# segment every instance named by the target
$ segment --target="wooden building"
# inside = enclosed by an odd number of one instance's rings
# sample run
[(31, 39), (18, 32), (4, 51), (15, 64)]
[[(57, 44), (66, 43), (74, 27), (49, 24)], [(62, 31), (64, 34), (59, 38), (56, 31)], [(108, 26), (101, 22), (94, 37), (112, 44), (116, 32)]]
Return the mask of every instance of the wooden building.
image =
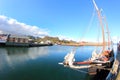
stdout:
[(28, 37), (24, 36), (13, 35), (9, 35), (8, 38), (8, 42), (9, 42), (22, 43), (28, 43)]

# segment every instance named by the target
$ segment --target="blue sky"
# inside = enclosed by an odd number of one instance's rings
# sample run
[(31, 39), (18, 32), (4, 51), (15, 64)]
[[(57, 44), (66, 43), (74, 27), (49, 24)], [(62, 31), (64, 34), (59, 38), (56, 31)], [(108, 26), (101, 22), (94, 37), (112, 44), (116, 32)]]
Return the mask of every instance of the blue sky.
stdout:
[[(35, 30), (33, 31), (37, 31), (40, 33), (45, 34), (52, 36), (60, 37), (69, 38), (77, 40), (81, 38), (85, 32), (90, 22), (91, 17), (93, 13), (94, 7), (92, 1), (93, 0), (0, 0), (0, 15), (7, 17), (7, 21), (11, 21), (12, 18), (13, 20), (13, 22), (23, 23), (28, 26), (29, 26), (29, 29), (34, 27), (35, 29), (39, 29), (39, 30)], [(99, 8), (102, 8), (107, 19), (108, 24), (111, 34), (112, 37), (115, 38), (120, 36), (119, 32), (120, 30), (119, 26), (120, 12), (120, 5), (119, 7), (120, 0), (95, 0)], [(96, 27), (91, 26), (89, 32), (88, 30), (85, 36), (88, 39), (92, 40), (95, 35), (97, 31), (98, 30), (94, 28)], [(0, 26), (1, 30), (6, 30), (1, 27)], [(97, 20), (95, 17), (94, 21), (96, 21)], [(19, 29), (16, 30), (19, 32)], [(8, 27), (7, 27), (8, 29), (10, 28)], [(40, 29), (41, 32), (39, 32)], [(93, 24), (94, 26), (94, 23)], [(93, 31), (90, 31), (91, 30)]]

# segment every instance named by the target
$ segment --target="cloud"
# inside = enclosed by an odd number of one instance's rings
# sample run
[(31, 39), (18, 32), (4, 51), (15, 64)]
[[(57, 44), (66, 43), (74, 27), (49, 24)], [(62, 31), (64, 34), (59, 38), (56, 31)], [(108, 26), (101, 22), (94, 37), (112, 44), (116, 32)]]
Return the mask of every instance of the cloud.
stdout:
[(60, 40), (68, 40), (71, 41), (69, 40), (78, 41), (78, 39), (71, 37), (60, 35), (56, 36), (59, 37)]
[(39, 28), (38, 26), (34, 26), (28, 25), (24, 23), (19, 22), (15, 19), (7, 17), (3, 15), (0, 15), (0, 33), (4, 32), (5, 33), (15, 34), (24, 35), (40, 36), (43, 36), (48, 35), (48, 31), (44, 29)]

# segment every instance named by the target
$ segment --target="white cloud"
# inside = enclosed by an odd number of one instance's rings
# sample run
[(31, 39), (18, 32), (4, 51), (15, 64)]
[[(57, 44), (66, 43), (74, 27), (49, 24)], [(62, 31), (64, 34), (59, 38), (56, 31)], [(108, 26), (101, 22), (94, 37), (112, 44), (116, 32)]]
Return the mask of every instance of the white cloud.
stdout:
[(17, 20), (7, 17), (3, 15), (0, 15), (0, 32), (10, 33), (13, 34), (26, 35), (39, 36), (43, 36), (48, 35), (48, 31), (44, 29), (39, 28), (38, 26), (34, 26), (28, 25), (24, 23), (18, 22)]
[(77, 41), (79, 40), (72, 37), (65, 36), (61, 35), (56, 36), (59, 37), (60, 40), (70, 40)]

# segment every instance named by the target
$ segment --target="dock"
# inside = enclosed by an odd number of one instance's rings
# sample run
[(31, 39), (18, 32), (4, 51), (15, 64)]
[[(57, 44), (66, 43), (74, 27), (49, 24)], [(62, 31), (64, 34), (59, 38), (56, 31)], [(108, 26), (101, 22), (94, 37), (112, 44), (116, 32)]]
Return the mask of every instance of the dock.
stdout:
[(50, 42), (38, 43), (35, 42), (27, 36), (18, 35), (8, 34), (0, 34), (0, 47), (34, 47), (47, 46), (51, 46), (54, 45)]
[(52, 46), (54, 44), (51, 43), (47, 44), (43, 43), (45, 44), (37, 44), (33, 43), (28, 45), (30, 46), (28, 47), (35, 47), (46, 46)]
[[(118, 50), (117, 49), (117, 54), (116, 58), (120, 63), (120, 51)], [(116, 80), (120, 80), (120, 68), (119, 66), (119, 70)]]
[(21, 43), (11, 42), (13, 43), (9, 42), (5, 42), (7, 43), (0, 43), (0, 47), (37, 47), (48, 46), (52, 46), (54, 44), (50, 43), (39, 44), (33, 43)]

